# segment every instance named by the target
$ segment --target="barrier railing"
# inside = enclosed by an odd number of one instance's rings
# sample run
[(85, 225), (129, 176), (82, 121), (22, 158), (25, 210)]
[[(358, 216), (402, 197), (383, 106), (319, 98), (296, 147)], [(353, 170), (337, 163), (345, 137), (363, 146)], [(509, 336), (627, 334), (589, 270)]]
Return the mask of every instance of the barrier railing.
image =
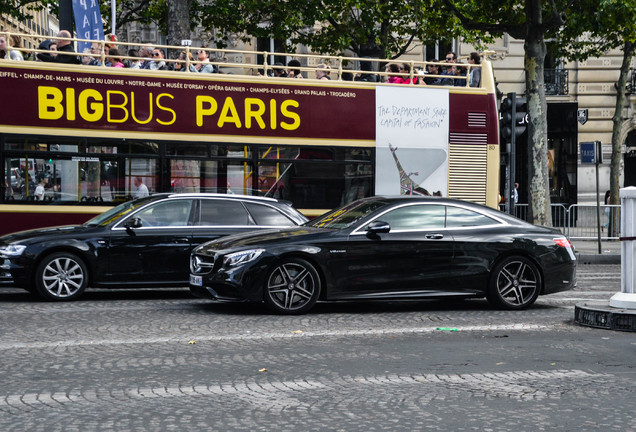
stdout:
[[(189, 46), (175, 46), (156, 44), (143, 44), (120, 41), (112, 41), (59, 37), (0, 31), (0, 35), (9, 40), (12, 35), (36, 47), (46, 40), (57, 42), (62, 41), (71, 41), (74, 45), (78, 42), (95, 43), (99, 45), (99, 53), (81, 52), (71, 54), (82, 58), (99, 60), (100, 65), (91, 67), (105, 67), (107, 59), (111, 58), (106, 47), (117, 47), (123, 51), (115, 57), (122, 61), (136, 61), (153, 60), (145, 57), (127, 55), (129, 49), (145, 48), (158, 49), (168, 55), (161, 60), (170, 66), (169, 70), (174, 70), (175, 64), (186, 64), (183, 72), (190, 73), (190, 66), (208, 62), (197, 60), (196, 53), (204, 50), (209, 56), (209, 63), (226, 73), (267, 77), (275, 71), (283, 71), (291, 69), (299, 70), (307, 75), (306, 78), (313, 79), (312, 73), (318, 71), (334, 73), (333, 80), (362, 81), (368, 80), (355, 80), (356, 76), (369, 75), (373, 77), (372, 82), (385, 82), (391, 75), (410, 80), (410, 84), (415, 84), (414, 78), (418, 78), (418, 84), (425, 78), (450, 80), (453, 86), (469, 87), (470, 70), (481, 69), (483, 65), (466, 63), (467, 57), (460, 57), (458, 63), (422, 61), (393, 61), (385, 59), (278, 52), (237, 50), (231, 49)], [(41, 48), (27, 48), (23, 41), (22, 46), (10, 48), (20, 51), (28, 57), (34, 57), (38, 54), (72, 55)], [(267, 63), (271, 57), (283, 57), (303, 60), (304, 65), (297, 66), (280, 65)], [(442, 69), (452, 66), (460, 69), (457, 75), (435, 74), (428, 71), (429, 66), (436, 66)], [(409, 65), (410, 72), (390, 72), (384, 69), (388, 63), (401, 63)], [(252, 62), (258, 55), (262, 56), (263, 63)], [(176, 58), (179, 53), (185, 54), (183, 59)]]
[[(552, 204), (551, 208), (552, 224), (570, 239), (583, 239), (596, 240), (598, 237), (598, 214), (596, 205), (591, 205), (575, 204), (567, 207), (563, 204)], [(602, 240), (619, 240), (619, 234), (612, 235), (612, 230), (610, 225), (613, 220), (620, 221), (620, 205), (600, 205), (600, 212), (601, 222), (600, 224)], [(528, 221), (528, 204), (515, 204), (515, 216), (523, 220)], [(612, 209), (614, 210), (616, 216), (612, 217)]]

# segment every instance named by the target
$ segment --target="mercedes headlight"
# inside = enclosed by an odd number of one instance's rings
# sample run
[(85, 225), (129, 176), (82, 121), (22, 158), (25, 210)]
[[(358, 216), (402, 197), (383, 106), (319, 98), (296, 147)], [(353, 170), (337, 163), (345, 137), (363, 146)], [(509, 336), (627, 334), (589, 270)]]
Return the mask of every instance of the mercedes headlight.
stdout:
[(223, 262), (224, 267), (229, 267), (247, 263), (254, 260), (264, 252), (264, 249), (253, 249), (229, 254), (224, 257)]
[(14, 257), (19, 256), (23, 253), (27, 246), (24, 245), (14, 244), (4, 246), (0, 247), (0, 255), (6, 256), (9, 257)]

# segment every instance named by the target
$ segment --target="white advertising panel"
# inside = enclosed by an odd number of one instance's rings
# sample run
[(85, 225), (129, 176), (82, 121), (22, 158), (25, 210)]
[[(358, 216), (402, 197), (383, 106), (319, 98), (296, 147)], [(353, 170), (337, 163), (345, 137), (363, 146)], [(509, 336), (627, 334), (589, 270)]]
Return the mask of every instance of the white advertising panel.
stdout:
[(408, 85), (401, 86), (378, 86), (376, 90), (376, 174), (375, 195), (422, 194), (440, 194), (447, 197), (448, 183), (449, 97), (448, 89), (430, 89)]

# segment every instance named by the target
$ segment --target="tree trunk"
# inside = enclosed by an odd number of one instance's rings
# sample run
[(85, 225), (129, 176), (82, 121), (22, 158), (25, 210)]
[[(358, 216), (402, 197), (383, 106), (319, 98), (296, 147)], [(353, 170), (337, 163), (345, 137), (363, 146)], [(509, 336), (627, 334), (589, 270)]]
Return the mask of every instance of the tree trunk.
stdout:
[[(623, 111), (626, 98), (626, 85), (631, 62), (636, 48), (635, 42), (625, 41), (623, 49), (623, 59), (617, 84), (617, 92), (615, 110), (612, 120), (613, 124), (612, 137), (612, 149), (610, 165), (610, 204), (620, 204), (619, 190), (620, 186), (619, 182), (621, 171), (622, 142), (620, 141), (623, 122)], [(608, 234), (614, 237), (619, 235), (619, 212), (612, 210), (610, 216)]]
[[(547, 106), (545, 95), (544, 72), (544, 62), (546, 54), (546, 48), (543, 31), (540, 27), (540, 17), (541, 7), (540, 2), (527, 1), (527, 4), (538, 3), (537, 9), (528, 14), (528, 18), (533, 17), (537, 21), (528, 23), (528, 30), (525, 40), (525, 58), (526, 88), (528, 115), (529, 119), (527, 128), (529, 161), (528, 182), (529, 203), (528, 210), (529, 221), (535, 225), (552, 226), (548, 172)], [(527, 6), (529, 10), (531, 6)]]
[[(191, 39), (190, 20), (190, 7), (193, 0), (168, 0), (168, 21), (167, 44), (177, 46), (181, 45), (181, 40)], [(179, 53), (170, 53), (167, 55), (171, 58), (175, 58)]]

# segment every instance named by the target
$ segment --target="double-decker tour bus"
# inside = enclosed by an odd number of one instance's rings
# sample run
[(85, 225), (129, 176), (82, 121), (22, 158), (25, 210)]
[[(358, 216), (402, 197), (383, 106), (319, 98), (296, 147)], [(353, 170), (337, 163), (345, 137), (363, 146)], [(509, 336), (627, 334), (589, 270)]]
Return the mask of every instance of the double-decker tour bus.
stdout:
[[(409, 62), (412, 70), (402, 78), (419, 77), (418, 84), (385, 84), (390, 72), (383, 72), (386, 61), (338, 57), (207, 49), (216, 73), (197, 73), (194, 47), (155, 47), (155, 51), (185, 52), (184, 61), (166, 60), (164, 70), (106, 67), (105, 41), (100, 41), (102, 53), (92, 55), (102, 65), (88, 66), (91, 54), (85, 53), (83, 65), (52, 62), (0, 60), (0, 107), (0, 164), (4, 167), (0, 198), (0, 234), (37, 227), (80, 223), (113, 205), (135, 197), (140, 182), (152, 192), (212, 192), (270, 196), (287, 200), (310, 217), (362, 197), (384, 194), (435, 194), (498, 206), (499, 174), (499, 135), (495, 85), (491, 64), (486, 58), (479, 66), (460, 64), (458, 75), (424, 75), (440, 83), (425, 85), (422, 80), (427, 62)], [(267, 61), (274, 56), (301, 59), (303, 79), (278, 77), (272, 72), (284, 69)], [(470, 68), (480, 68), (482, 77), (477, 86), (468, 86)], [(317, 71), (330, 73), (331, 80), (316, 80)], [(46, 49), (23, 50), (24, 55), (34, 57)], [(22, 39), (30, 38), (34, 47), (40, 42), (33, 35), (19, 34)], [(132, 44), (117, 42), (120, 52), (127, 52)], [(120, 56), (129, 63), (151, 60)]]

